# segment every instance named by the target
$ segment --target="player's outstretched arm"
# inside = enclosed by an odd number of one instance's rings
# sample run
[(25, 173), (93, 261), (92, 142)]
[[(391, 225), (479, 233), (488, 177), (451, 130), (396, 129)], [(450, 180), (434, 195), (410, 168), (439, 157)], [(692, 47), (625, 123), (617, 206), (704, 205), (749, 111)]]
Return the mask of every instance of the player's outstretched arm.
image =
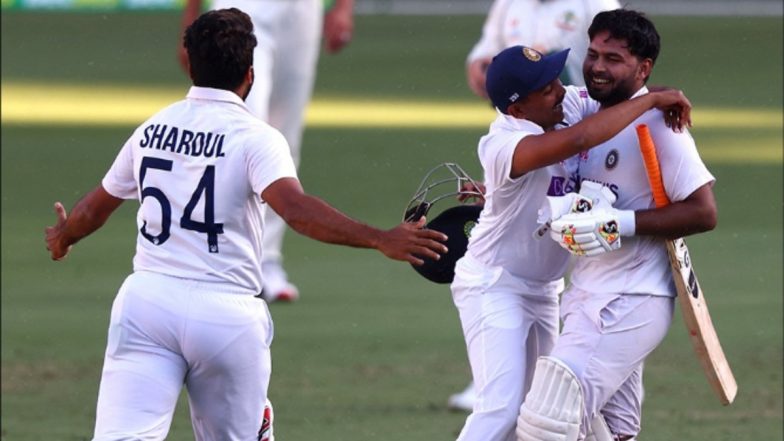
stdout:
[(448, 238), (440, 232), (421, 228), (426, 224), (424, 218), (416, 223), (403, 223), (389, 230), (381, 230), (351, 219), (319, 198), (306, 194), (296, 178), (282, 178), (272, 183), (262, 192), (261, 197), (297, 232), (313, 239), (328, 243), (364, 248), (372, 248), (378, 250), (391, 259), (406, 261), (419, 266), (423, 263), (422, 257), (436, 259), (440, 257), (439, 253), (445, 253), (447, 249), (443, 242)]
[(56, 225), (45, 228), (45, 238), (52, 260), (62, 260), (68, 253), (72, 245), (101, 227), (109, 217), (122, 203), (123, 199), (117, 198), (108, 193), (101, 185), (79, 200), (73, 208), (69, 217), (62, 203), (56, 201), (54, 208), (57, 218)]
[(675, 89), (652, 92), (620, 103), (589, 116), (573, 126), (560, 130), (551, 131), (538, 135), (527, 136), (520, 141), (515, 150), (510, 177), (516, 178), (529, 171), (553, 164), (607, 141), (649, 110), (657, 108), (669, 113), (674, 111), (676, 124), (672, 130), (680, 131), (684, 127), (691, 126), (691, 104), (681, 91)]

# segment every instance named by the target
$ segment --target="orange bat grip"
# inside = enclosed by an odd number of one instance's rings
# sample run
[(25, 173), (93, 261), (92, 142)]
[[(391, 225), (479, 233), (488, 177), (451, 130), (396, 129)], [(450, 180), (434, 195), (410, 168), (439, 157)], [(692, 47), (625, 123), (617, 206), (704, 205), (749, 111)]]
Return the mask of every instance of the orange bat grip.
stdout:
[(654, 143), (647, 125), (641, 124), (636, 127), (642, 156), (656, 207), (662, 207), (670, 203), (669, 199), (666, 194), (663, 183), (659, 163), (657, 157)]

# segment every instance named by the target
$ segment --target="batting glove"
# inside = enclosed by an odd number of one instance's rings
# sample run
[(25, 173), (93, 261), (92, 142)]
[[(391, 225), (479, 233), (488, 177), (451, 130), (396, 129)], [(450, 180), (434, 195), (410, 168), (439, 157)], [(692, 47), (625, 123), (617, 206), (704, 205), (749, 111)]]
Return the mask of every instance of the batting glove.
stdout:
[(552, 221), (568, 213), (585, 212), (591, 210), (593, 204), (590, 198), (577, 193), (568, 193), (563, 196), (547, 196), (545, 203), (542, 208), (538, 211), (538, 217), (537, 222), (541, 225), (533, 233), (534, 239), (541, 239), (550, 230)]
[(621, 235), (632, 235), (634, 231), (634, 212), (630, 210), (619, 210), (611, 209), (607, 210), (598, 209), (583, 213), (569, 213), (551, 223), (550, 237), (562, 247), (574, 255), (583, 256), (592, 256), (621, 248)]
[(616, 200), (615, 194), (608, 188), (598, 183), (590, 181), (584, 181), (581, 185), (581, 189), (579, 193), (568, 193), (563, 196), (548, 196), (544, 205), (538, 212), (538, 217), (537, 222), (541, 225), (533, 234), (534, 238), (539, 239), (543, 237), (551, 227), (552, 221), (570, 213), (582, 213), (597, 209), (603, 209), (607, 210), (612, 209), (612, 205)]
[(591, 181), (582, 181), (579, 194), (584, 197), (590, 200), (592, 205), (591, 209), (599, 209), (610, 210), (617, 199), (616, 195), (607, 187), (599, 183)]

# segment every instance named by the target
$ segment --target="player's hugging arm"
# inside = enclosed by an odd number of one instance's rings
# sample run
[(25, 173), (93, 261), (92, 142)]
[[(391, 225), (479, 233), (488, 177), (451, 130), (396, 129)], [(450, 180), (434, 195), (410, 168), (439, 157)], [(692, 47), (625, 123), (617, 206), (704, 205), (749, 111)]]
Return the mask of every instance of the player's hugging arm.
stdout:
[(294, 178), (282, 178), (272, 183), (262, 192), (261, 197), (276, 213), (280, 215), (291, 228), (303, 235), (323, 242), (361, 248), (372, 248), (378, 250), (390, 258), (409, 262), (418, 265), (424, 263), (419, 256), (439, 259), (439, 253), (445, 253), (448, 249), (441, 243), (448, 238), (442, 233), (422, 228), (426, 221), (423, 216), (417, 223), (403, 223), (390, 230), (381, 230), (351, 219), (319, 198), (306, 194), (298, 180)]
[[(691, 103), (680, 90), (665, 90), (650, 93), (628, 100), (588, 116), (573, 126), (562, 129), (524, 137), (519, 142), (514, 153), (510, 176), (514, 179), (529, 171), (550, 165), (598, 145), (610, 139), (643, 114), (653, 108), (677, 114), (677, 125), (672, 128), (678, 133), (691, 125)], [(541, 93), (545, 95), (551, 93), (551, 87), (546, 87)], [(517, 111), (514, 104), (509, 109), (513, 116)]]

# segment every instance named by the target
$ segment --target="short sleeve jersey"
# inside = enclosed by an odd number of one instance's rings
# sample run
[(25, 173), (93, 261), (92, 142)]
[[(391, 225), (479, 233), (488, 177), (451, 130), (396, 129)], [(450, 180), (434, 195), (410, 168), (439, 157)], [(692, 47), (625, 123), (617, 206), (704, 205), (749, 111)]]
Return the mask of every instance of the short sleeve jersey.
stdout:
[[(578, 155), (578, 178), (580, 182), (587, 180), (600, 183), (612, 190), (617, 197), (614, 207), (623, 210), (643, 210), (655, 207), (639, 147), (636, 128), (640, 124), (648, 125), (655, 144), (666, 192), (671, 201), (682, 201), (703, 185), (714, 182), (714, 178), (700, 158), (694, 140), (688, 132), (675, 133), (665, 125), (662, 113), (656, 109), (646, 112), (612, 139)], [(630, 293), (674, 296), (675, 292), (664, 241), (660, 238), (649, 236), (622, 237), (621, 249), (591, 257), (581, 257), (576, 260), (571, 275), (571, 283), (584, 291), (602, 293)], [(579, 88), (577, 93), (568, 94), (564, 102), (564, 108), (570, 123), (576, 123), (583, 117), (598, 111), (599, 105), (589, 97), (585, 89)], [(635, 96), (649, 93), (644, 87)]]
[(582, 63), (589, 45), (587, 31), (594, 17), (598, 12), (620, 8), (618, 0), (563, 0), (553, 1), (531, 0), (495, 0), (488, 14), (482, 32), (482, 37), (469, 54), (468, 61), (472, 61), (482, 57), (492, 57), (505, 48), (516, 45), (523, 45), (531, 47), (545, 54), (571, 48), (562, 81), (567, 84), (583, 85)]
[(554, 295), (562, 289), (563, 279), (569, 256), (554, 241), (534, 238), (533, 233), (539, 227), (536, 214), (548, 195), (557, 197), (573, 190), (575, 184), (566, 164), (561, 163), (530, 171), (515, 179), (509, 178), (516, 145), (525, 137), (544, 133), (542, 128), (532, 122), (504, 115), (499, 112), (496, 120), (491, 124), (489, 133), (480, 139), (478, 153), (483, 169), (486, 188), (486, 202), (477, 224), (472, 231), (467, 253), (485, 265), (502, 268), (520, 281), (520, 288), (532, 295)]
[(241, 99), (232, 92), (219, 89), (192, 87), (185, 100), (173, 104), (162, 110), (138, 127), (124, 145), (102, 182), (106, 191), (119, 198), (140, 200), (137, 216), (138, 235), (133, 271), (149, 271), (196, 280), (228, 283), (256, 292), (261, 291), (261, 245), (263, 225), (261, 193), (273, 182), (282, 178), (296, 178), (296, 170), (286, 141), (278, 131), (252, 115)]

